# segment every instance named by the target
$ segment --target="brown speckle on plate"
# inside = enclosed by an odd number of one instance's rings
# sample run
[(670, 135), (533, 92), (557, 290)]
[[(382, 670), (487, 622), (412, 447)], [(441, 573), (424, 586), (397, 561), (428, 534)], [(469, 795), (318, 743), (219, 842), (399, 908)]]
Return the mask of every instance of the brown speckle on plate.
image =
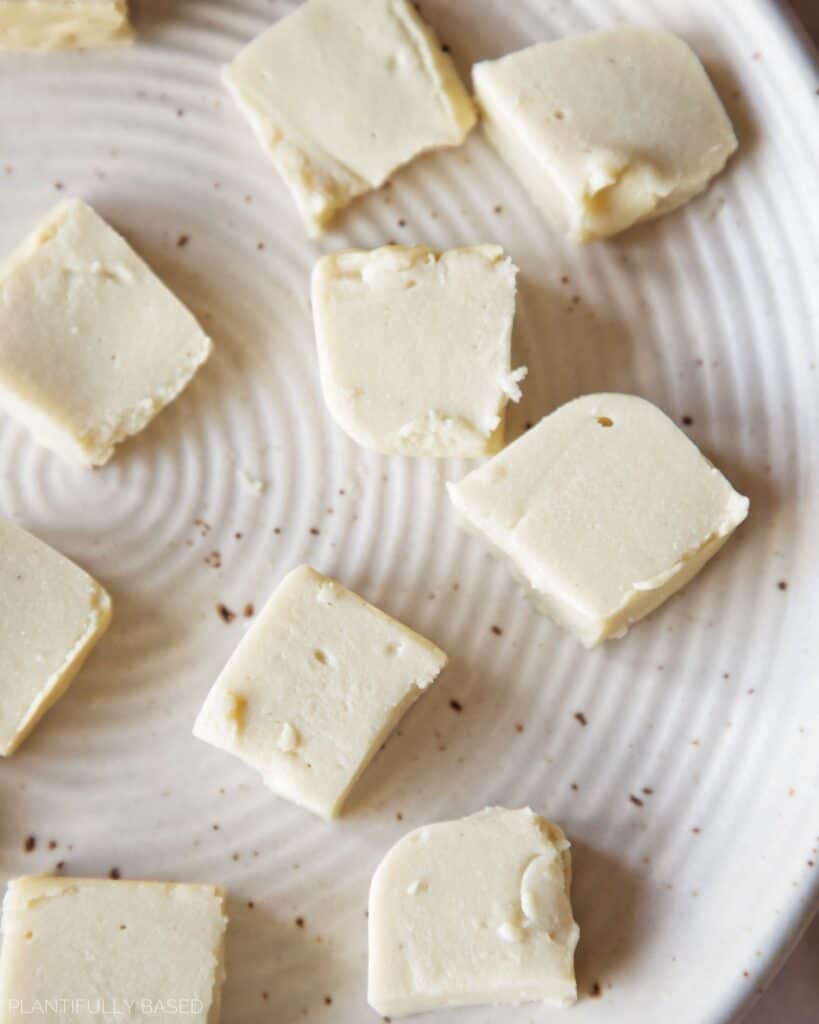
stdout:
[(112, 880), (119, 880), (121, 877), (121, 873), (119, 867), (112, 867), (108, 874), (108, 878)]
[(492, 633), (498, 636), (501, 636), (503, 631), (500, 627), (496, 625), (492, 625), (491, 628)]
[(219, 603), (216, 608), (217, 613), (226, 624), (232, 623), (236, 617), (236, 613), (234, 612), (223, 603)]
[(642, 808), (644, 805), (644, 801), (635, 795), (630, 793), (629, 797), (629, 801), (636, 806)]
[(34, 835), (30, 835), (25, 838), (23, 845), (24, 852), (29, 853), (34, 851), (36, 847), (36, 838)]
[(181, 234), (178, 238), (176, 243), (178, 248), (183, 248), (188, 245), (190, 239), (189, 235), (185, 234)]
[(583, 712), (577, 712), (573, 715), (577, 722), (583, 726), (586, 726), (588, 723), (586, 716)]

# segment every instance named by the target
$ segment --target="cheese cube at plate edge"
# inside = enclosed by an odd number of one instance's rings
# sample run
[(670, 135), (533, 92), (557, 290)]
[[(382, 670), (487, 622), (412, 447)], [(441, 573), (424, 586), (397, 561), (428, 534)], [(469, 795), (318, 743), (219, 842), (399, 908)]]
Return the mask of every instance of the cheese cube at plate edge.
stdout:
[(463, 525), (489, 543), (528, 586), (536, 607), (576, 634), (587, 648), (625, 633), (630, 625), (651, 612), (689, 581), (713, 557), (747, 515), (749, 504), (669, 418), (647, 400), (631, 395), (601, 394), (584, 396), (562, 406), (496, 456), (457, 483), (448, 483), (448, 490)]
[(40, 443), (70, 461), (99, 467), (111, 457), (116, 444), (141, 430), (184, 389), (211, 351), (211, 343), (192, 315), (131, 248), (91, 207), (76, 198), (60, 202), (0, 265), (0, 407), (21, 421)]
[(511, 369), (511, 338), (515, 309), (516, 267), (497, 245), (478, 245), (441, 253), (426, 246), (388, 246), (370, 251), (344, 250), (322, 256), (312, 274), (312, 303), (323, 395), (335, 422), (358, 443), (384, 453), (414, 456), (482, 457), (502, 448), (507, 401), (519, 399), (525, 368)]
[(317, 236), (334, 214), (356, 197), (382, 185), (395, 170), (429, 149), (460, 144), (476, 121), (475, 110), (451, 60), (409, 0), (309, 0), (251, 42), (223, 71), (223, 81), (292, 195), (310, 237)]
[(241, 641), (208, 695), (193, 727), (195, 736), (240, 758), (260, 773), (264, 782), (275, 794), (327, 818), (337, 816), (352, 787), (407, 709), (435, 679), (446, 663), (446, 655), (434, 645), (328, 577), (302, 565), (286, 575)]
[(47, 1019), (36, 1007), (63, 1006), (58, 1019), (84, 1024), (122, 1017), (128, 1019), (170, 1021), (179, 1016), (194, 1024), (218, 1024), (222, 984), (225, 977), (224, 956), (225, 909), (222, 888), (209, 885), (39, 876), (16, 878), (9, 883), (3, 905), (3, 943), (0, 961), (0, 1019)]
[(39, 720), (67, 689), (109, 624), (111, 617), (111, 603), (108, 595), (99, 584), (79, 567), (37, 538), (7, 521), (0, 518), (0, 756), (10, 756), (31, 732)]
[(424, 826), (407, 834), (384, 856), (371, 881), (368, 917), (369, 943), (368, 1001), (378, 1013), (391, 1017), (443, 1008), (481, 1004), (518, 1004), (534, 1000), (565, 1007), (577, 1001), (573, 958), (579, 935), (570, 904), (571, 864), (569, 844), (560, 828), (526, 808), (517, 811), (493, 806), (466, 818)]
[(0, 0), (0, 50), (39, 50), (43, 51), (92, 47), (130, 41), (133, 35), (128, 15), (127, 0), (74, 0), (73, 4), (62, 0), (36, 0), (32, 2), (17, 0)]
[(608, 237), (634, 224), (674, 210), (703, 190), (737, 148), (737, 139), (726, 112), (700, 61), (687, 44), (669, 32), (626, 26), (538, 44), (473, 67), (473, 82), (486, 134), (550, 222), (578, 242)]

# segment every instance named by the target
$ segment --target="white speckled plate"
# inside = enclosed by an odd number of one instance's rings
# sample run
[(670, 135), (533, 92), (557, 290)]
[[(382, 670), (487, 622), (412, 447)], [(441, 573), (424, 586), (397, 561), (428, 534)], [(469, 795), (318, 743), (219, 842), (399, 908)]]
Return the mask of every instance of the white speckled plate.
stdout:
[[(496, 803), (529, 804), (561, 823), (575, 844), (581, 1002), (571, 1020), (718, 1024), (748, 1004), (806, 920), (817, 892), (819, 665), (819, 433), (816, 336), (819, 271), (817, 75), (785, 16), (764, 0), (422, 0), (422, 8), (462, 67), (541, 39), (630, 20), (667, 26), (691, 40), (707, 64), (741, 137), (741, 151), (708, 192), (680, 212), (603, 245), (577, 249), (551, 234), (477, 131), (461, 150), (428, 156), (395, 176), (392, 186), (357, 203), (319, 246), (307, 241), (286, 193), (218, 84), (218, 66), (292, 4), (267, 0), (141, 0), (136, 47), (83, 54), (0, 57), (0, 249), (6, 251), (61, 194), (80, 193), (114, 222), (200, 316), (216, 341), (216, 354), (183, 397), (99, 473), (72, 469), (41, 449), (11, 419), (0, 418), (0, 509), (94, 572), (115, 597), (115, 624), (71, 690), (17, 756), (0, 765), (0, 874), (54, 870), (81, 874), (213, 881), (227, 885), (231, 906), (225, 1024), (311, 1020), (355, 1024), (375, 1018), (364, 1001), (368, 878), (382, 854), (406, 829)], [(667, 410), (752, 501), (751, 518), (715, 561), (688, 589), (624, 638), (590, 654), (532, 610), (505, 568), (456, 528), (442, 485), (466, 472), (467, 464), (382, 458), (357, 447), (333, 426), (320, 397), (308, 302), (308, 273), (320, 250), (347, 245), (371, 246), (391, 239), (447, 246), (498, 240), (522, 267), (516, 355), (531, 368), (523, 402), (511, 415), (512, 434), (575, 394), (603, 389), (640, 392)], [(239, 762), (191, 738), (192, 718), (246, 626), (245, 606), (260, 606), (284, 571), (307, 559), (433, 638), (452, 654), (452, 665), (368, 771), (342, 821), (328, 825), (272, 797)], [(464, 1011), (451, 1018), (471, 1024), (552, 1020), (551, 1012), (530, 1008)], [(220, 601), (239, 614), (229, 625), (216, 614)]]

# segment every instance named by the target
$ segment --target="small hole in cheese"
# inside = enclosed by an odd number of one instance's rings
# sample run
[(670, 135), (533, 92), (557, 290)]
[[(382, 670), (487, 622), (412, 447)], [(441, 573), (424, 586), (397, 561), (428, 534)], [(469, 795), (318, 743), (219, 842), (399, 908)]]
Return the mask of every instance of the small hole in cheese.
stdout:
[(27, 931), (24, 935), (24, 940), (29, 941), (33, 939), (33, 932), (29, 931)]
[(553, 113), (554, 118), (557, 120), (562, 120), (566, 117), (563, 111), (557, 108)]
[(606, 416), (600, 416), (597, 421), (601, 426), (606, 428), (614, 426), (613, 420)]
[(327, 665), (327, 656), (321, 649), (317, 649), (313, 651), (313, 656), (316, 661), (323, 665)]

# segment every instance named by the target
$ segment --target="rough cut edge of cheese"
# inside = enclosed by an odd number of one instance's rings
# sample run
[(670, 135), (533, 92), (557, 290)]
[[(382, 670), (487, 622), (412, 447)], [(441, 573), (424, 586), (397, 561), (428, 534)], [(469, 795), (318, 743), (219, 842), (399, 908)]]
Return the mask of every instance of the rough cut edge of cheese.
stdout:
[(92, 578), (88, 576), (90, 587), (90, 610), (81, 633), (57, 670), (49, 676), (32, 702), (14, 737), (4, 749), (0, 749), (0, 756), (9, 756), (15, 752), (45, 714), (67, 690), (79, 672), (88, 657), (110, 624), (112, 616), (112, 604), (108, 593)]
[(133, 41), (134, 32), (129, 18), (127, 0), (109, 0), (94, 4), (79, 4), (66, 0), (34, 0), (24, 5), (6, 0), (0, 0), (0, 51), (51, 51), (127, 44)]

